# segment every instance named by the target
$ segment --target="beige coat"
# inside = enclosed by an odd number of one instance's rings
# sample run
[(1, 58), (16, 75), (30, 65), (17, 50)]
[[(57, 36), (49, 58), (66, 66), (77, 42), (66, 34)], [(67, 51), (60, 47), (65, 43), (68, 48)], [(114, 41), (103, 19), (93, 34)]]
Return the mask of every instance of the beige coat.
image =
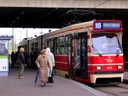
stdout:
[(48, 67), (49, 65), (48, 60), (46, 56), (44, 57), (41, 55), (39, 55), (36, 60), (36, 64), (39, 68), (39, 77), (41, 81), (43, 81), (47, 82), (48, 80), (48, 74), (47, 76), (48, 72)]

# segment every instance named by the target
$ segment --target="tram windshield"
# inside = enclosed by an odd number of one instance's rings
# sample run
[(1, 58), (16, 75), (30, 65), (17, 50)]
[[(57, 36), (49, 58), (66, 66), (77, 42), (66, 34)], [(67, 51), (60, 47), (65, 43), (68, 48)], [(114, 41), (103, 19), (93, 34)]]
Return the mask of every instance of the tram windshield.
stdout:
[(92, 53), (95, 54), (118, 54), (122, 53), (122, 49), (116, 34), (112, 33), (99, 33), (101, 34), (97, 33), (99, 34), (92, 34), (92, 40), (91, 45)]

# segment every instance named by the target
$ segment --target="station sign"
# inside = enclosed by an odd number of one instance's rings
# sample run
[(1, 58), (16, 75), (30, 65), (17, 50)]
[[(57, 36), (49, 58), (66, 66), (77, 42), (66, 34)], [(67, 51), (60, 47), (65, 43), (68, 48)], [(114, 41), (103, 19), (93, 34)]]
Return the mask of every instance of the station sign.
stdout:
[(0, 36), (0, 40), (11, 40), (13, 37), (14, 36)]

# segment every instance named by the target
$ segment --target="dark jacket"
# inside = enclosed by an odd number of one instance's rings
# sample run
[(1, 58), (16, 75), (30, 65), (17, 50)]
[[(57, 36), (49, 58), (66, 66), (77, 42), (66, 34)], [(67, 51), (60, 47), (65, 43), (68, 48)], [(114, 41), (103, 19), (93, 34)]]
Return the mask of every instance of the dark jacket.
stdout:
[(20, 64), (25, 64), (26, 62), (25, 61), (25, 57), (24, 53), (19, 53), (18, 58), (19, 65)]

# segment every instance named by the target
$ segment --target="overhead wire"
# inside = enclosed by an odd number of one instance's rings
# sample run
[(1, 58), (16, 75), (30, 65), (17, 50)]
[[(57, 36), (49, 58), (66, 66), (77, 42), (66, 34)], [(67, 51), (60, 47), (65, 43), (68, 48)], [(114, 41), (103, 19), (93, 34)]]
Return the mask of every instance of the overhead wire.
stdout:
[[(106, 3), (107, 2), (112, 0), (104, 0), (104, 1), (102, 1), (102, 2), (96, 5), (93, 8), (91, 8), (89, 10), (81, 10), (81, 15), (91, 14), (90, 13), (94, 15), (94, 14), (97, 14), (102, 16), (102, 14), (99, 13), (97, 13), (95, 11), (92, 10)], [(46, 22), (41, 24), (41, 25), (38, 26), (42, 26), (42, 27), (51, 22), (55, 21), (56, 20), (70, 13), (71, 11), (73, 12), (73, 10), (68, 10), (66, 13), (62, 14), (55, 18), (51, 18)], [(36, 22), (40, 21), (43, 19), (47, 16), (53, 13), (53, 12), (55, 12), (56, 10), (60, 8), (53, 9), (52, 11), (49, 12), (36, 20), (29, 25), (35, 24)], [(76, 13), (75, 14), (80, 15), (79, 12), (76, 11)], [(76, 10), (76, 8), (74, 10)], [(84, 11), (82, 12), (82, 11)], [(79, 10), (80, 11), (80, 10)], [(84, 13), (83, 13), (84, 12)]]

